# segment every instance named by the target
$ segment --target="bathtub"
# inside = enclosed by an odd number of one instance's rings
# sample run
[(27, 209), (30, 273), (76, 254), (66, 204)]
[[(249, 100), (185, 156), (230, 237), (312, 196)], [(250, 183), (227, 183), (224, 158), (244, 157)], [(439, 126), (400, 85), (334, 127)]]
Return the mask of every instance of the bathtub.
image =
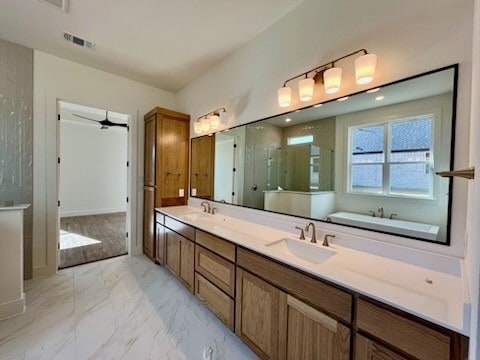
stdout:
[(436, 240), (439, 230), (438, 226), (427, 224), (401, 220), (375, 217), (356, 213), (342, 212), (337, 212), (328, 215), (327, 221), (331, 220), (331, 222), (341, 224), (361, 227), (369, 229), (387, 232), (401, 235), (408, 236), (430, 240)]

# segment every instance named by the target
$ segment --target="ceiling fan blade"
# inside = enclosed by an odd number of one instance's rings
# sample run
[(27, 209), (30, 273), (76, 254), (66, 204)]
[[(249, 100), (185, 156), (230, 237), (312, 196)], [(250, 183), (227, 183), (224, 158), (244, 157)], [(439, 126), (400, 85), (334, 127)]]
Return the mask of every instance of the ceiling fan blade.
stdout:
[(93, 119), (83, 116), (75, 114), (71, 114), (74, 116), (85, 119), (91, 121), (97, 122), (97, 123), (100, 121)]

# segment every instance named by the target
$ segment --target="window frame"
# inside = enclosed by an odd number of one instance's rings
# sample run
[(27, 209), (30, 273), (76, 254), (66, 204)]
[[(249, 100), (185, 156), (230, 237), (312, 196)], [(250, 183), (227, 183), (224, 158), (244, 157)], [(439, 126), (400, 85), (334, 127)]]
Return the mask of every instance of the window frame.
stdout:
[[(398, 116), (393, 119), (370, 123), (365, 123), (360, 125), (348, 126), (347, 137), (348, 135), (347, 148), (348, 157), (347, 166), (347, 187), (346, 192), (349, 194), (375, 196), (381, 196), (391, 198), (434, 200), (436, 199), (435, 192), (434, 174), (435, 158), (435, 130), (436, 122), (439, 121), (438, 114), (434, 111), (422, 112), (412, 116)], [(430, 157), (429, 161), (391, 161), (391, 125), (404, 122), (424, 119), (426, 118), (430, 119), (431, 123), (430, 135), (431, 139), (430, 150)], [(429, 164), (430, 177), (429, 184), (429, 195), (404, 194), (391, 192), (390, 175), (390, 169), (392, 164)], [(357, 163), (352, 163), (352, 135), (354, 130), (362, 128), (373, 127), (377, 127), (382, 125), (384, 129), (383, 136), (383, 150), (384, 158), (383, 162)], [(353, 165), (382, 165), (382, 185), (381, 192), (369, 192), (355, 191), (352, 187), (352, 169)]]

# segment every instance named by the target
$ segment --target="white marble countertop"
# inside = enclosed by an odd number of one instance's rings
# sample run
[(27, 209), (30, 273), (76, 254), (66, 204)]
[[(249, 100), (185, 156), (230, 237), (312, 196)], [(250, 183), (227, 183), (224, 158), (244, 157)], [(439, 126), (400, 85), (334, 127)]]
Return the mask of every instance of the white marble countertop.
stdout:
[[(336, 244), (334, 239), (328, 248), (337, 254), (318, 264), (307, 261), (281, 249), (268, 247), (267, 245), (284, 238), (298, 238), (298, 234), (287, 232), (220, 214), (212, 215), (203, 213), (197, 208), (188, 205), (155, 209), (162, 213), (178, 220), (284, 263), (308, 273), (387, 304), (449, 329), (468, 336), (470, 306), (463, 261), (458, 259), (460, 270), (456, 273), (449, 271), (442, 272), (358, 250)], [(303, 243), (322, 248), (321, 240), (316, 244), (311, 244), (308, 240)]]
[(8, 206), (0, 206), (0, 211), (5, 211), (18, 210), (22, 210), (26, 209), (31, 205), (27, 204), (14, 204), (16, 205)]

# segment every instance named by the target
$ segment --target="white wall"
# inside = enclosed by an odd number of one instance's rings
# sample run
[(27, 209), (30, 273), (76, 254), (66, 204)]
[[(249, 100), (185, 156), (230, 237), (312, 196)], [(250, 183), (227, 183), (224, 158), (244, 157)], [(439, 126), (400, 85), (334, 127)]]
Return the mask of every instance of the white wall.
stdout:
[[(455, 63), (460, 63), (457, 109), (457, 137), (455, 153), (455, 167), (460, 168), (468, 164), (468, 140), (469, 125), (472, 23), (472, 12), (473, 0), (436, 0), (420, 1), (410, 0), (394, 2), (379, 0), (353, 1), (343, 0), (304, 0), (306, 1), (217, 66), (179, 92), (178, 99), (183, 110), (195, 118), (213, 109), (224, 106), (231, 115), (228, 126), (236, 125), (278, 114), (283, 111), (277, 104), (276, 91), (287, 78), (357, 49), (364, 48), (378, 55), (378, 62), (375, 80), (362, 88), (371, 87)], [(454, 188), (452, 246), (448, 247), (402, 238), (402, 245), (463, 257), (467, 192), (466, 182), (455, 181)], [(347, 60), (339, 64), (344, 70), (342, 90), (331, 98), (363, 89), (354, 83), (353, 61)], [(312, 104), (329, 98), (321, 92), (317, 91)], [(292, 103), (289, 111), (307, 104)], [(384, 237), (386, 241), (398, 242), (398, 239)]]
[(61, 205), (60, 210), (60, 217), (100, 214), (126, 211), (127, 183), (127, 165), (128, 135), (126, 129), (112, 127), (103, 130), (97, 125), (62, 119), (60, 123), (60, 180), (59, 184)]
[(480, 103), (477, 99), (480, 99), (480, 0), (475, 0), (474, 25), (473, 54), (472, 61), (473, 65), (472, 78), (472, 99), (476, 99), (476, 101), (472, 101), (471, 114), (471, 121), (470, 144), (471, 148), (470, 157), (470, 165), (476, 167), (476, 176), (474, 180), (469, 182), (468, 222), (467, 229), (466, 264), (469, 282), (470, 298), (472, 306), (471, 325), (470, 333), (471, 335), (469, 359), (473, 360), (480, 359), (480, 320), (479, 305), (480, 297), (479, 293), (480, 289), (480, 224), (479, 220), (480, 208)]
[[(57, 211), (56, 176), (56, 138), (57, 134), (56, 123), (56, 105), (57, 99), (103, 109), (107, 108), (113, 111), (131, 115), (132, 125), (129, 137), (134, 146), (129, 156), (131, 163), (136, 165), (134, 176), (138, 173), (139, 179), (143, 178), (143, 115), (156, 106), (178, 110), (174, 94), (130, 80), (37, 51), (34, 51), (34, 201), (33, 276), (39, 276), (56, 272), (56, 234), (57, 228), (56, 217)], [(142, 191), (143, 183), (139, 180), (137, 191), (132, 192), (132, 205), (136, 205), (137, 213), (136, 218), (138, 225), (131, 236), (135, 252), (141, 252), (142, 236), (142, 214), (143, 210)], [(136, 186), (136, 178), (131, 181), (134, 190)]]

